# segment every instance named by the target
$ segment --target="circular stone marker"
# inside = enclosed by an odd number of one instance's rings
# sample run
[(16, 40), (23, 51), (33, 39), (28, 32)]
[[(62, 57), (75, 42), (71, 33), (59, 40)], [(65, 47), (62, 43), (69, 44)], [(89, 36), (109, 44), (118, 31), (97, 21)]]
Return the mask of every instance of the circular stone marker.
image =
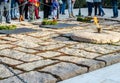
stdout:
[(100, 33), (98, 33), (92, 30), (88, 31), (81, 31), (73, 32), (73, 34), (71, 36), (72, 39), (78, 41), (83, 42), (96, 43), (104, 44), (107, 43), (112, 43), (119, 42), (120, 40), (120, 33), (116, 32), (108, 31), (104, 31)]

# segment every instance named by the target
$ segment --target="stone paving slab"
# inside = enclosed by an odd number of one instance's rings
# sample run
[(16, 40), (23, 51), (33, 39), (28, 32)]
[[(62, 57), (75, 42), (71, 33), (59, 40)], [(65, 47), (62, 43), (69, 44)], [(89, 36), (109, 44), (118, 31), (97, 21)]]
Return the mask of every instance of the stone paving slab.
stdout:
[(113, 44), (113, 45), (106, 44), (102, 44), (101, 46), (101, 44), (97, 44), (85, 43), (78, 43), (80, 44), (76, 44), (69, 47), (76, 49), (81, 49), (85, 50), (89, 52), (89, 51), (97, 53), (104, 54), (115, 52), (118, 50), (120, 50), (120, 46), (119, 43), (115, 43), (118, 45)]
[(94, 43), (98, 43), (102, 44), (106, 43), (110, 44), (109, 43), (119, 42), (120, 40), (120, 33), (116, 32), (105, 31), (100, 33), (94, 32), (89, 32), (91, 31), (87, 32), (80, 32), (82, 31), (76, 32), (76, 31), (72, 34), (71, 38), (74, 40), (82, 42)]
[(3, 62), (10, 65), (17, 65), (23, 63), (23, 62), (9, 58), (5, 57), (0, 57), (0, 61), (1, 59), (2, 61)]
[(22, 52), (10, 49), (4, 49), (6, 50), (1, 50), (0, 53), (0, 55), (7, 56), (5, 57), (10, 57), (15, 59), (25, 61), (25, 62), (28, 61), (33, 61), (42, 59), (42, 57), (36, 56), (31, 54), (27, 54)]
[[(1, 64), (0, 65), (0, 78), (4, 78), (12, 76), (14, 76), (14, 74), (10, 71), (9, 70), (7, 67)], [(15, 70), (9, 67), (13, 72), (17, 74), (21, 73), (21, 71), (17, 70)]]
[(40, 70), (40, 71), (49, 72), (53, 74), (54, 75), (56, 75), (60, 77), (62, 81), (63, 80), (64, 80), (77, 75), (87, 72), (87, 68), (78, 66), (74, 64), (70, 63), (66, 63), (62, 62), (55, 65), (51, 66), (50, 66)]
[(87, 67), (88, 67), (89, 71), (90, 71), (101, 68), (105, 66), (105, 62), (93, 60), (91, 59), (82, 58), (70, 56), (59, 56), (61, 57), (56, 57), (55, 59), (63, 61), (68, 62), (74, 63), (78, 65), (83, 65)]
[(25, 73), (18, 76), (22, 79), (22, 81), (16, 77), (14, 76), (15, 77), (11, 77), (7, 79), (0, 81), (0, 83), (56, 83), (57, 79), (56, 79), (52, 76), (48, 74), (44, 73), (40, 73), (35, 71), (30, 71), (32, 72)]
[(41, 68), (51, 64), (53, 64), (59, 61), (53, 61), (48, 59), (46, 60), (41, 60), (33, 62), (27, 63), (22, 64), (17, 66), (17, 68), (23, 69), (23, 70), (27, 71), (34, 70), (36, 68)]
[(81, 57), (88, 58), (92, 58), (90, 59), (100, 56), (100, 54), (90, 52), (78, 49), (70, 48), (63, 48), (57, 51), (62, 52), (69, 55)]
[(53, 51), (49, 51), (42, 53), (38, 53), (37, 56), (45, 57), (46, 58), (50, 58), (61, 55), (61, 53)]
[(111, 54), (104, 56), (103, 56), (96, 58), (96, 59), (105, 61), (106, 63), (106, 65), (110, 65), (114, 64), (118, 62), (120, 62), (120, 53), (113, 53), (115, 54)]

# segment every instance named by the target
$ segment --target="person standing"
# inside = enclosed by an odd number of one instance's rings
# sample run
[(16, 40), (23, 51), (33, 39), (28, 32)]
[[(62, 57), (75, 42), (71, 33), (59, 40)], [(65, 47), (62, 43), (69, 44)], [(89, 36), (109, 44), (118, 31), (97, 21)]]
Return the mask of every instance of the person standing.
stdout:
[(53, 0), (52, 5), (52, 10), (53, 8), (52, 13), (53, 18), (55, 21), (58, 17), (57, 14), (59, 6), (59, 4), (57, 0)]
[(24, 15), (25, 19), (28, 19), (29, 15), (28, 17), (28, 9), (29, 3), (28, 5), (28, 0), (27, 1), (27, 3), (26, 3), (24, 8), (25, 16)]
[(73, 11), (74, 5), (76, 0), (67, 0), (68, 4), (68, 8), (69, 18), (73, 18), (74, 16)]
[(39, 0), (36, 0), (35, 7), (35, 15), (36, 19), (39, 19), (40, 18), (39, 14), (39, 10), (40, 2)]
[(44, 6), (43, 11), (43, 16), (44, 14), (43, 18), (45, 19), (48, 19), (49, 15), (50, 15), (51, 11), (52, 0), (43, 0)]
[(98, 15), (98, 9), (100, 4), (100, 0), (93, 0), (94, 4), (95, 15), (94, 13), (95, 16)]
[(97, 15), (102, 16), (106, 15), (105, 14), (105, 13), (102, 7), (103, 0), (100, 0), (99, 7), (99, 14)]
[(112, 5), (113, 9), (113, 16), (110, 18), (117, 18), (118, 16), (118, 0), (111, 0)]
[(18, 0), (11, 0), (11, 19), (13, 20), (17, 20), (18, 19), (17, 16), (17, 12)]
[(88, 16), (91, 16), (92, 14), (93, 2), (93, 0), (86, 0), (88, 9)]
[(11, 6), (10, 8), (11, 4), (11, 1), (9, 0), (0, 0), (0, 23), (2, 23), (2, 20), (3, 12), (6, 20), (7, 21), (5, 22), (10, 24), (11, 23), (10, 20), (11, 19), (10, 14), (10, 10)]
[(27, 1), (28, 0), (18, 0), (19, 10), (19, 16), (20, 14), (19, 18), (19, 22), (24, 21), (24, 15), (23, 17), (25, 5)]
[(61, 11), (62, 15), (65, 15), (65, 12), (67, 0), (62, 0), (63, 3), (62, 4)]

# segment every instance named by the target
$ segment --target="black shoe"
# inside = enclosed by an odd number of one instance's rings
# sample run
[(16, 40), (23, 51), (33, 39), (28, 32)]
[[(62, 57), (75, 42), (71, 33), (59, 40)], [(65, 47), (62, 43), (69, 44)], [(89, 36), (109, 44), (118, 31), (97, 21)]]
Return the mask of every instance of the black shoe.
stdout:
[(117, 18), (119, 16), (113, 16), (110, 18)]
[(25, 17), (25, 19), (28, 19), (28, 17)]
[(102, 17), (106, 14), (105, 13), (101, 15)]
[(11, 24), (11, 22), (7, 22), (5, 23)]

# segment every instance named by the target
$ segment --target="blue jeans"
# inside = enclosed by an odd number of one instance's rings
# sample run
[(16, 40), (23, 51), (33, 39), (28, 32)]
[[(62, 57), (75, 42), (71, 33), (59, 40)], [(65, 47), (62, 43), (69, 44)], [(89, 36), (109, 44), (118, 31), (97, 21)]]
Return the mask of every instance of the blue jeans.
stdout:
[(73, 14), (74, 2), (73, 4), (71, 0), (67, 0), (68, 4), (68, 11), (69, 15), (72, 15)]
[(11, 18), (17, 18), (17, 11), (16, 6), (17, 8), (17, 2), (15, 0), (11, 0)]
[(91, 2), (87, 2), (88, 10), (88, 16), (91, 16), (92, 12), (93, 3)]
[(66, 2), (67, 1), (63, 1), (63, 3), (61, 9), (61, 13), (64, 14), (65, 14)]
[(6, 20), (6, 22), (10, 22), (10, 1), (9, 3), (7, 2), (1, 2), (0, 7), (0, 23), (2, 23), (2, 20), (3, 12)]
[(117, 1), (112, 1), (113, 11), (113, 15), (114, 17), (118, 17), (118, 5)]
[(99, 15), (103, 15), (101, 16), (105, 15), (104, 11), (102, 7), (102, 4), (100, 2), (99, 9)]

